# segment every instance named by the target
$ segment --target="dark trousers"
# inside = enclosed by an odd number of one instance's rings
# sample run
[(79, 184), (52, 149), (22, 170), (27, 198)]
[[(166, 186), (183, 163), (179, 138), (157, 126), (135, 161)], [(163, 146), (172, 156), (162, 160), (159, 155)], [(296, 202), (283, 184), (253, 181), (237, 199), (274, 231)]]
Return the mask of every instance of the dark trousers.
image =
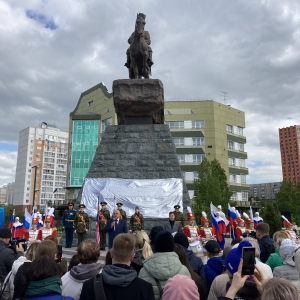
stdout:
[(66, 238), (66, 247), (72, 247), (73, 237), (73, 231), (74, 231), (73, 227), (69, 228), (65, 228)]
[(106, 233), (104, 233), (104, 230), (99, 230), (100, 236), (100, 248), (105, 248), (106, 246)]
[(78, 237), (78, 245), (79, 247), (80, 243), (84, 241), (85, 239), (86, 232), (82, 233), (77, 233)]

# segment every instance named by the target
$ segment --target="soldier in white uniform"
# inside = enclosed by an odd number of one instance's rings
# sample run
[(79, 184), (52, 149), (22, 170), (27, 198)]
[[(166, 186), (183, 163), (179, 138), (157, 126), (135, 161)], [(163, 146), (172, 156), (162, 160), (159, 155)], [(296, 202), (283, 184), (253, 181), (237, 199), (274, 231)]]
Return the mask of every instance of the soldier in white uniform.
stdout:
[(33, 217), (32, 222), (31, 229), (27, 230), (26, 234), (25, 232), (25, 237), (28, 241), (27, 242), (28, 245), (30, 245), (35, 242), (37, 241), (38, 234), (37, 225), (39, 220), (35, 213), (34, 219)]
[(224, 220), (226, 219), (226, 217), (224, 213), (222, 211), (222, 206), (220, 205), (219, 204), (217, 208), (219, 213), (220, 213), (220, 217)]

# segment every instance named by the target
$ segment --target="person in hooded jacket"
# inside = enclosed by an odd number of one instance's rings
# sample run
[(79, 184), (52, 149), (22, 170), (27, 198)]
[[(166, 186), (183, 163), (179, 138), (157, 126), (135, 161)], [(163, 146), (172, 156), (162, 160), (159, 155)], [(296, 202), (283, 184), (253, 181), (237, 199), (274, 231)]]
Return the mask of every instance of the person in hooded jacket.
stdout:
[(204, 265), (205, 274), (207, 279), (208, 289), (210, 289), (212, 283), (216, 276), (221, 275), (223, 272), (223, 261), (222, 257), (219, 257), (219, 256), (221, 249), (219, 245), (220, 244), (213, 240), (209, 240), (205, 245), (205, 248), (207, 251), (209, 259), (207, 263), (207, 264)]
[(74, 298), (74, 300), (79, 300), (82, 288), (84, 282), (94, 277), (100, 273), (101, 268), (101, 264), (97, 263), (100, 256), (99, 246), (96, 241), (92, 240), (85, 240), (79, 245), (77, 253), (80, 263), (79, 265), (75, 266), (61, 278), (62, 280), (62, 295), (66, 296), (70, 296)]
[(161, 226), (156, 226), (152, 227), (149, 235), (150, 241), (150, 245), (153, 253), (155, 253), (154, 245), (154, 241), (156, 236), (159, 232), (164, 231), (163, 227)]
[(112, 259), (112, 265), (106, 265), (101, 274), (84, 282), (79, 300), (96, 300), (95, 290), (99, 293), (100, 299), (115, 300), (154, 300), (153, 288), (149, 283), (139, 278), (136, 271), (131, 269), (130, 266), (134, 256), (134, 250), (136, 242), (132, 234), (124, 233), (116, 236), (113, 242), (113, 246), (110, 252)]
[(182, 265), (177, 254), (174, 251), (174, 241), (173, 237), (171, 233), (166, 231), (162, 231), (157, 234), (155, 238), (154, 246), (156, 253), (150, 256), (145, 260), (143, 268), (140, 270), (139, 277), (140, 278), (152, 284), (154, 293), (155, 299), (159, 299), (161, 296), (159, 285), (163, 289), (168, 279), (173, 277), (178, 274), (185, 275), (191, 278), (190, 273), (186, 267)]

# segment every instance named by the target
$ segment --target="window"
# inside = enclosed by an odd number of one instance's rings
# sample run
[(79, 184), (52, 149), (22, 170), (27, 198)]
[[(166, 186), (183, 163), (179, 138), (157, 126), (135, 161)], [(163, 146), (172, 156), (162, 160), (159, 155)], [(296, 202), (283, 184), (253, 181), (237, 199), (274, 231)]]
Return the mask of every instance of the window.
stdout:
[(184, 146), (184, 138), (173, 138), (173, 143), (174, 141), (175, 146)]
[(198, 155), (193, 155), (193, 163), (201, 163), (205, 156), (204, 154), (198, 154), (200, 155), (196, 154)]
[(98, 129), (98, 126), (94, 126), (94, 129)]
[(30, 140), (30, 143), (33, 143), (33, 140)]
[(40, 173), (40, 170), (37, 170), (37, 173)]
[(104, 132), (107, 126), (112, 125), (112, 117), (111, 117), (109, 118), (108, 118), (104, 120), (101, 121), (101, 132)]
[(26, 200), (26, 203), (29, 203), (29, 200)]
[(228, 125), (227, 123), (226, 127), (226, 131), (230, 133), (233, 133), (233, 126), (232, 125)]
[(41, 139), (42, 139), (42, 135), (38, 135), (38, 138)]
[(31, 169), (28, 169), (28, 172), (31, 173)]
[(82, 126), (77, 126), (77, 129), (82, 129)]
[(29, 167), (33, 166), (32, 165), (32, 163), (29, 163)]
[(229, 182), (234, 183), (236, 183), (236, 175), (233, 174), (229, 174)]
[(192, 121), (192, 128), (204, 128), (204, 121), (202, 120), (200, 121)]
[(89, 161), (89, 159), (84, 159), (84, 163), (88, 163)]
[(41, 142), (40, 140), (36, 143), (41, 144), (42, 144), (42, 140)]
[(41, 147), (39, 146), (38, 145), (37, 150), (41, 150)]
[(31, 144), (30, 149), (33, 149), (33, 146)]
[(242, 191), (242, 201), (248, 201), (248, 191)]
[(243, 128), (242, 127), (238, 127), (238, 135), (243, 135)]
[(27, 191), (30, 191), (30, 187), (27, 187)]
[(177, 155), (177, 156), (179, 163), (184, 163), (185, 161), (185, 155)]
[(230, 199), (232, 201), (236, 201), (237, 197), (237, 193), (235, 192), (234, 192)]
[(31, 175), (28, 175), (28, 178), (31, 179)]
[(186, 173), (184, 172), (182, 172), (182, 176), (185, 180), (186, 178)]
[(26, 193), (26, 197), (29, 197), (29, 193)]
[[(39, 176), (36, 176), (36, 179), (39, 179)], [(38, 182), (37, 181), (37, 183), (38, 183)]]
[(34, 138), (34, 134), (31, 134), (31, 138)]
[(36, 158), (36, 161), (40, 161), (41, 159), (40, 158)]
[(39, 169), (40, 165), (40, 164), (36, 164), (36, 165)]
[(243, 143), (239, 143), (239, 151), (243, 151), (244, 153), (244, 144)]
[(37, 155), (41, 155), (41, 152), (37, 152)]
[(184, 122), (182, 121), (172, 121), (168, 122), (165, 122), (165, 124), (169, 126), (170, 129), (184, 129)]
[(202, 138), (192, 138), (193, 140), (193, 145), (196, 146), (201, 146), (205, 145), (205, 139), (204, 137)]
[(244, 158), (240, 158), (240, 167), (244, 167), (245, 168), (246, 167), (245, 160)]
[(241, 174), (240, 177), (241, 178), (241, 182), (242, 184), (246, 184), (246, 175), (245, 174)]
[(193, 172), (193, 174), (194, 180), (198, 179), (198, 172)]
[(92, 100), (88, 102), (88, 106), (92, 106), (93, 104), (93, 100)]
[(234, 149), (234, 142), (230, 141), (227, 141), (227, 148), (230, 149)]
[(232, 166), (235, 166), (236, 165), (236, 161), (235, 158), (228, 157), (228, 164)]
[(30, 184), (30, 181), (27, 181), (27, 184)]

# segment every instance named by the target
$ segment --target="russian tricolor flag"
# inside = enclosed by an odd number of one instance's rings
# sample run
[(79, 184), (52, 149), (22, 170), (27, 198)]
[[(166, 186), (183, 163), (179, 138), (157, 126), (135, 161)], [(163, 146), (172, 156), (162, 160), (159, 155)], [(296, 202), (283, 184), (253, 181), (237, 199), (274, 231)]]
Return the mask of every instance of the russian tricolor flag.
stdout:
[(15, 216), (15, 209), (13, 209), (13, 214), (10, 221), (8, 228), (10, 229), (14, 228), (13, 227)]
[(32, 222), (32, 217), (26, 208), (25, 207), (25, 212), (23, 220), (23, 225), (24, 229), (29, 230)]
[(216, 207), (211, 203), (210, 208), (211, 206), (211, 219), (213, 234), (216, 235), (218, 241), (221, 242), (223, 241), (223, 234), (226, 233), (226, 223), (229, 223), (228, 220), (224, 220), (223, 218), (215, 216), (218, 211)]
[(228, 219), (230, 224), (231, 236), (233, 240), (235, 237), (235, 223), (237, 216), (235, 209), (228, 204)]

